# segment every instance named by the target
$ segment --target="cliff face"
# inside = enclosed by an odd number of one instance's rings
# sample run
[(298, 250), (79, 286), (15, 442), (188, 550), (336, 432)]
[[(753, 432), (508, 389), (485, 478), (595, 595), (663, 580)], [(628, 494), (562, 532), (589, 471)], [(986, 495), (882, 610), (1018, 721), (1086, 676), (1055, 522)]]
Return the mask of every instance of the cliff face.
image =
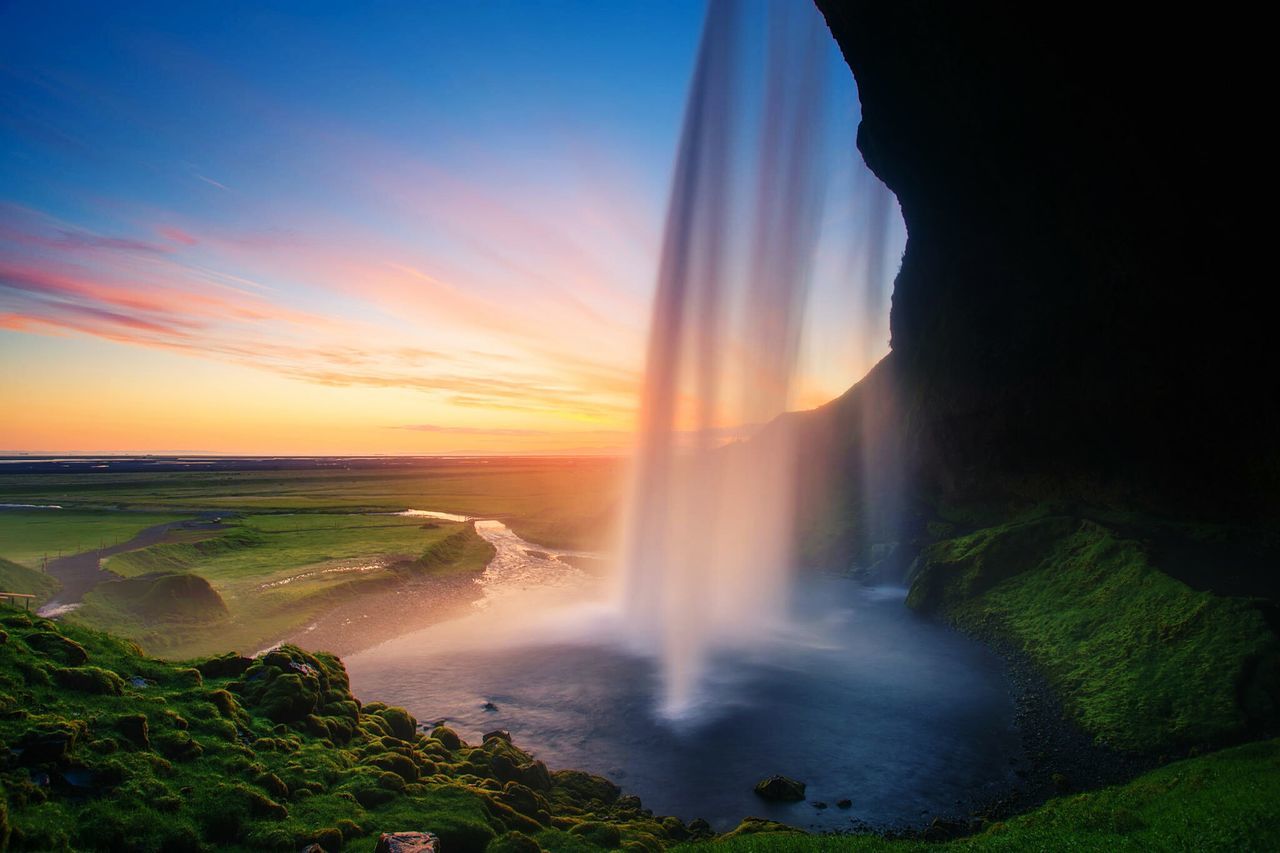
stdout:
[(857, 143), (869, 165), (899, 197), (910, 237), (892, 301), (892, 356), (910, 462), (926, 492), (944, 497), (1047, 496), (1169, 508), (1262, 512), (1274, 518), (1280, 495), (1280, 384), (1272, 318), (1261, 309), (1262, 276), (1248, 222), (1261, 175), (1257, 151), (1261, 77), (1247, 22), (1169, 18), (1062, 6), (1055, 20), (1032, 18), (1025, 4), (935, 0), (817, 0), (856, 78), (864, 112)]

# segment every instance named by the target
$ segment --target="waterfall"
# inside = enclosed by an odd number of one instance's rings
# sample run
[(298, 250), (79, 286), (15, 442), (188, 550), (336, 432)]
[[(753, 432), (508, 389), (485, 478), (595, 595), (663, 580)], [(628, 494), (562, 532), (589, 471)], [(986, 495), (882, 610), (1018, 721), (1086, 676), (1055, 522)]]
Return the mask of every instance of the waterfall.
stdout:
[[(711, 0), (703, 33), (678, 149), (652, 316), (632, 486), (621, 554), (621, 599), (627, 633), (635, 645), (658, 656), (663, 681), (662, 712), (674, 718), (694, 708), (710, 659), (719, 649), (762, 641), (785, 623), (792, 556), (794, 441), (783, 414), (790, 404), (804, 305), (821, 224), (828, 160), (825, 154), (830, 37), (820, 16), (808, 3), (745, 4), (731, 0)], [(748, 443), (729, 443), (757, 429)]]

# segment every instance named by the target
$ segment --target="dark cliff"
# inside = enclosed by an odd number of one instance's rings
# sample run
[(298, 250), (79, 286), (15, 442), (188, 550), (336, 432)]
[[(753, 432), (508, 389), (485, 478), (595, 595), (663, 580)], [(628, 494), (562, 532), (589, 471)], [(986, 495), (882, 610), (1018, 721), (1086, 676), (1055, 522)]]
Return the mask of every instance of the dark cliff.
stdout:
[(1060, 6), (1051, 19), (1023, 4), (996, 2), (817, 0), (856, 78), (864, 112), (857, 143), (869, 165), (899, 197), (910, 237), (892, 300), (892, 353), (882, 369), (896, 376), (907, 459), (922, 492), (941, 498), (1050, 497), (1197, 513), (1246, 512), (1275, 518), (1280, 501), (1280, 386), (1272, 317), (1263, 307), (1266, 269), (1259, 267), (1254, 206), (1263, 179), (1261, 61), (1251, 23), (1219, 13), (1185, 16)]

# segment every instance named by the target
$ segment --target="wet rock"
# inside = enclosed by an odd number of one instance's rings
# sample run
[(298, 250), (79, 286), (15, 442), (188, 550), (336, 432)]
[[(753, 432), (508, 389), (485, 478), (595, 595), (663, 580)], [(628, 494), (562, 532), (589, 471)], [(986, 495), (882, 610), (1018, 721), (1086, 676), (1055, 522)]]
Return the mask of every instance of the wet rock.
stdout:
[(780, 775), (774, 775), (758, 782), (754, 788), (756, 795), (767, 801), (780, 802), (790, 802), (803, 801), (805, 797), (805, 783)]
[(836, 806), (841, 809), (849, 809), (852, 805), (852, 801), (846, 798), (837, 801)]
[(715, 835), (714, 830), (706, 820), (701, 818), (695, 818), (687, 824), (687, 828), (691, 837), (698, 839), (706, 839)]
[(815, 809), (820, 810), (824, 810), (828, 808), (828, 803), (821, 801), (812, 801), (811, 804)]
[(498, 706), (494, 703), (490, 701), (485, 701), (482, 706), (482, 709), (487, 712), (494, 712), (498, 711)]
[(487, 742), (492, 739), (497, 739), (504, 740), (508, 743), (512, 743), (512, 738), (510, 732), (504, 729), (497, 729), (484, 734), (482, 738), (482, 742)]
[(439, 840), (434, 834), (423, 832), (396, 832), (381, 834), (376, 844), (374, 853), (437, 853), (439, 846)]

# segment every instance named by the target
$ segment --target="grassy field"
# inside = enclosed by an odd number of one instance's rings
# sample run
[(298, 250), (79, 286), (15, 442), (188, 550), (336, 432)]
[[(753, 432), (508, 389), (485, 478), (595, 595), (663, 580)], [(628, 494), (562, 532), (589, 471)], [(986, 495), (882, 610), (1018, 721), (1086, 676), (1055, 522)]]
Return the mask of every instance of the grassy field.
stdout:
[(493, 551), (468, 526), (385, 514), (411, 508), (501, 519), (529, 541), (554, 547), (597, 549), (606, 542), (620, 484), (619, 462), (595, 459), (492, 459), (488, 460), (423, 460), (400, 466), (320, 465), (308, 469), (268, 470), (89, 471), (0, 474), (0, 503), (58, 504), (63, 510), (0, 510), (0, 560), (0, 579), (15, 591), (39, 593), (44, 599), (57, 587), (37, 572), (45, 559), (121, 543), (150, 526), (216, 512), (224, 520), (219, 529), (173, 529), (162, 543), (108, 557), (103, 567), (129, 581), (91, 589), (74, 620), (133, 639), (153, 653), (181, 657), (233, 648), (249, 653), (302, 626), (350, 596), (430, 575), (481, 571)]
[(51, 560), (61, 555), (66, 555), (117, 544), (132, 538), (143, 529), (159, 524), (191, 517), (187, 514), (168, 512), (106, 512), (95, 510), (68, 509), (59, 510), (0, 510), (0, 556), (30, 568), (40, 568), (46, 555)]
[[(105, 562), (106, 568), (131, 582), (99, 585), (86, 596), (83, 607), (70, 617), (76, 622), (131, 638), (153, 653), (179, 659), (231, 649), (250, 653), (317, 618), (325, 609), (355, 595), (396, 585), (418, 576), (481, 572), (492, 554), (492, 548), (476, 535), (469, 524), (425, 521), (420, 518), (339, 514), (249, 515), (229, 521), (221, 531), (191, 531), (175, 540), (116, 555)], [(170, 577), (197, 576), (211, 592), (192, 580), (178, 587)], [(190, 605), (191, 599), (208, 603), (203, 610)], [(157, 582), (165, 585), (166, 591), (155, 590)], [(167, 599), (174, 606), (158, 608)]]
[[(500, 518), (526, 539), (553, 547), (598, 548), (604, 541), (617, 506), (622, 464), (612, 459), (424, 460), (421, 465), (402, 468), (327, 468), (277, 471), (233, 470), (136, 473), (91, 472), (85, 473), (0, 474), (0, 503), (51, 503), (74, 509), (118, 509), (191, 512), (209, 510), (257, 512), (395, 511), (410, 508)], [(73, 547), (56, 538), (41, 543), (36, 549), (21, 542), (23, 551), (38, 558), (47, 547)], [(11, 553), (0, 531), (0, 555), (23, 562)], [(97, 544), (87, 532), (81, 540), (87, 548)]]

